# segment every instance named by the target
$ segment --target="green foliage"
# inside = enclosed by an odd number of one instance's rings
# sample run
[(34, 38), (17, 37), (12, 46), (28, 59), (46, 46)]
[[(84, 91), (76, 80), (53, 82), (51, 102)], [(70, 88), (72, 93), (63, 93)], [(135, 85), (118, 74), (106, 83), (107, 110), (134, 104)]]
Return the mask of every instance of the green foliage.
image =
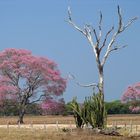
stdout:
[(76, 100), (76, 98), (74, 98), (72, 102), (69, 105), (72, 110), (73, 110), (76, 126), (82, 128), (84, 124), (88, 125), (89, 123), (92, 127), (93, 128), (103, 128), (105, 126), (106, 122), (107, 112), (106, 114), (104, 103), (101, 99), (102, 99), (102, 94), (98, 93), (99, 94), (94, 94), (93, 96), (86, 98), (83, 105), (78, 104)]
[(118, 100), (117, 100), (110, 102), (106, 102), (105, 104), (107, 112), (107, 114), (130, 114), (131, 113), (129, 109), (129, 104), (124, 104), (120, 102), (122, 101)]
[(86, 118), (88, 123), (93, 127), (91, 128), (103, 128), (105, 126), (106, 122), (106, 118), (107, 116), (104, 104), (101, 99), (102, 99), (102, 94), (100, 93), (96, 93), (98, 94), (92, 94), (94, 95), (88, 98), (86, 98), (84, 103), (85, 107), (87, 110), (87, 114)]
[(43, 111), (39, 105), (40, 104), (35, 103), (34, 104), (28, 105), (27, 109), (26, 107), (26, 112), (24, 113), (29, 114), (38, 115), (42, 114)]
[(18, 115), (18, 112), (17, 107), (15, 103), (15, 101), (6, 99), (6, 101), (5, 99), (3, 103), (0, 107), (0, 115), (3, 116), (11, 116)]
[(73, 115), (73, 110), (70, 105), (72, 101), (70, 103), (69, 101), (66, 105), (65, 103), (65, 113), (68, 115)]
[[(18, 102), (8, 99), (6, 99), (6, 101), (5, 99), (3, 103), (0, 107), (0, 116), (17, 116), (19, 114), (18, 103)], [(25, 113), (28, 114), (34, 115), (38, 115), (42, 114), (42, 110), (39, 106), (39, 105), (35, 103), (30, 105), (26, 108), (25, 112), (26, 111)]]
[(83, 109), (77, 102), (75, 97), (70, 104), (69, 102), (69, 106), (73, 111), (76, 125), (77, 128), (79, 128), (83, 127), (84, 123), (83, 113)]

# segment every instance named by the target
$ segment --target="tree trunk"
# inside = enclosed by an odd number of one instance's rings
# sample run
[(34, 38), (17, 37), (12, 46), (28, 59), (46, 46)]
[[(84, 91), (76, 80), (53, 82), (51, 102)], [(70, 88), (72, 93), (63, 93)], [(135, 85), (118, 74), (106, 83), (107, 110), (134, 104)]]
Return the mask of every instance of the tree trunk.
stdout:
[(106, 113), (104, 101), (104, 77), (103, 66), (100, 65), (98, 68), (99, 72), (99, 88), (98, 86), (99, 90), (99, 94), (101, 95), (100, 98), (101, 96), (100, 102), (101, 100), (100, 108), (100, 112), (101, 114), (100, 119), (100, 123), (98, 127), (104, 128), (103, 127), (105, 126), (106, 120), (106, 115), (105, 117)]
[(18, 123), (23, 124), (24, 123), (23, 119), (25, 112), (25, 108), (24, 107), (20, 109), (19, 112), (19, 118), (17, 122)]
[(99, 74), (99, 85), (98, 89), (99, 87), (99, 92), (102, 96), (102, 101), (104, 101), (104, 79), (103, 66), (100, 65), (98, 68)]

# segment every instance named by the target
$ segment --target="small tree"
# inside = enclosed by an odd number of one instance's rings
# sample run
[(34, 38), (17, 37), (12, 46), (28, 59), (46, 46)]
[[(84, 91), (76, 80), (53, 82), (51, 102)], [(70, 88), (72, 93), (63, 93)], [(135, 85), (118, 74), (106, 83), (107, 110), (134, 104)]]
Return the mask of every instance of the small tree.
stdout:
[(46, 58), (33, 56), (30, 51), (19, 49), (7, 49), (1, 52), (0, 53), (0, 96), (1, 104), (4, 99), (12, 99), (18, 101), (19, 118), (18, 122), (23, 123), (23, 119), (25, 112), (26, 108), (31, 104), (45, 100), (49, 97), (57, 96), (61, 95), (64, 91), (66, 87), (66, 80), (62, 78), (56, 64), (52, 61)]
[[(116, 30), (117, 31), (114, 31), (114, 26), (111, 27), (105, 35), (103, 38), (102, 33), (102, 16), (103, 18), (101, 11), (100, 14), (99, 23), (98, 28), (99, 26), (98, 31), (100, 33), (97, 33), (97, 29), (95, 29), (92, 25), (88, 24), (85, 24), (83, 28), (80, 28), (73, 20), (71, 13), (70, 7), (68, 7), (68, 23), (71, 25), (78, 31), (84, 35), (92, 48), (93, 52), (94, 53), (98, 71), (99, 78), (98, 83), (94, 83), (86, 85), (83, 86), (86, 87), (97, 87), (98, 91), (97, 93), (101, 94), (101, 99), (100, 97), (101, 103), (101, 110), (99, 111), (102, 111), (101, 115), (105, 114), (103, 113), (105, 108), (104, 105), (104, 67), (106, 62), (108, 58), (111, 53), (116, 51), (122, 48), (126, 47), (126, 45), (122, 46), (120, 46), (114, 45), (118, 36), (130, 26), (137, 18), (137, 17), (130, 19), (126, 25), (123, 24), (123, 20), (120, 7), (118, 5), (118, 12), (117, 10), (118, 16), (118, 26)], [(100, 123), (101, 127), (105, 125)], [(104, 123), (104, 119), (100, 122)], [(105, 119), (104, 118), (103, 115), (101, 118)], [(104, 51), (105, 47), (107, 49)], [(114, 32), (112, 35), (113, 30)], [(82, 84), (77, 83), (80, 85)], [(109, 36), (111, 35), (112, 37)], [(109, 42), (108, 44), (106, 43)]]
[(129, 104), (129, 108), (133, 113), (137, 113), (140, 112), (140, 83), (135, 83), (137, 84), (132, 85), (127, 88), (123, 94), (123, 95), (121, 99), (122, 102), (124, 103), (128, 103)]

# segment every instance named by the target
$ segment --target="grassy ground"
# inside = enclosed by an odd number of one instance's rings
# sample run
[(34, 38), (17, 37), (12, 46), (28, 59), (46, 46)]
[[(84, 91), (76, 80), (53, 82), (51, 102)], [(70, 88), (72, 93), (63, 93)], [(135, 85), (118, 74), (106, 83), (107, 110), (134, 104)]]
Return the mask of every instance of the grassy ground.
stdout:
[[(124, 131), (123, 133), (125, 133), (125, 137), (117, 136), (119, 137), (102, 135), (98, 134), (98, 135), (90, 131), (80, 130), (75, 130), (71, 132), (64, 132), (61, 130), (57, 131), (45, 129), (40, 130), (42, 129), (15, 128), (8, 127), (6, 128), (0, 128), (0, 140), (44, 140), (140, 140), (140, 137), (126, 137), (129, 136), (129, 131), (127, 132)], [(50, 124), (55, 124), (56, 122), (57, 121), (62, 124), (67, 124), (74, 123), (74, 120), (72, 116), (29, 116), (25, 116), (24, 120), (25, 124), (32, 124), (30, 123), (37, 124), (45, 124), (43, 123)], [(140, 125), (140, 115), (109, 115), (107, 121), (108, 124), (113, 124), (115, 121), (118, 125), (121, 124), (130, 124), (130, 122), (133, 122), (133, 124)], [(8, 123), (12, 124), (16, 124), (17, 120), (17, 117), (1, 117), (0, 120), (0, 125), (6, 124)]]
[(31, 129), (17, 129), (11, 128), (13, 129), (0, 129), (0, 140), (139, 140), (139, 138), (125, 137), (117, 136), (119, 137), (111, 136), (101, 135), (93, 134), (92, 132), (88, 131), (82, 131), (80, 130), (72, 132), (66, 132), (58, 131), (60, 132), (54, 131), (50, 131), (36, 130), (32, 131)]
[[(61, 116), (52, 116), (46, 115), (48, 116), (25, 116), (24, 119), (24, 123), (27, 124), (32, 124), (30, 123), (37, 124), (45, 124), (43, 123), (51, 124), (55, 124), (56, 122), (57, 121), (62, 124), (67, 124), (71, 123), (69, 122), (74, 123), (74, 120), (72, 116), (65, 116), (67, 117)], [(12, 116), (7, 117), (0, 117), (0, 125), (6, 124), (8, 123), (12, 124), (16, 124), (17, 123), (18, 117), (16, 116)]]
[(113, 124), (115, 122), (119, 125), (125, 125), (123, 124), (130, 125), (128, 124), (133, 123), (135, 125), (140, 125), (140, 114), (130, 114), (128, 115), (109, 115), (107, 120), (107, 124)]
[[(57, 120), (60, 124), (65, 124), (74, 123), (74, 119), (73, 116), (25, 116), (24, 119), (24, 123), (27, 124), (32, 124), (30, 123), (37, 124), (45, 124), (43, 123), (50, 124), (55, 124)], [(107, 120), (107, 124), (113, 125), (111, 124), (116, 123), (119, 125), (120, 124), (124, 125), (122, 124), (130, 124), (131, 121), (133, 124), (140, 125), (140, 115), (109, 115)], [(18, 117), (13, 117), (9, 116), (11, 117), (0, 117), (0, 125), (6, 124), (8, 123), (12, 124), (16, 124), (17, 122)]]

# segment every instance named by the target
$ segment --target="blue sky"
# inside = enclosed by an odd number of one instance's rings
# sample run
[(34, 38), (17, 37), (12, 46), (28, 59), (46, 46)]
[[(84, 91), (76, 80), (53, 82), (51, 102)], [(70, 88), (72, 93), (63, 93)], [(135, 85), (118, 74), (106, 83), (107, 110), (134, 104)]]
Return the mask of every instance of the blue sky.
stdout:
[[(65, 21), (67, 18), (67, 8), (69, 4), (71, 6), (73, 18), (78, 25), (82, 26), (86, 23), (90, 23), (96, 28), (98, 23), (99, 15), (99, 11), (101, 10), (103, 14), (103, 32), (107, 31), (112, 25), (117, 25), (117, 5), (119, 4), (121, 8), (123, 13), (124, 23), (126, 23), (128, 19), (134, 16), (140, 17), (140, 7), (139, 9), (140, 1), (138, 0), (133, 1), (131, 0), (71, 0), (70, 1), (66, 0), (0, 0), (0, 49), (3, 50), (7, 48), (18, 48), (27, 49), (32, 51), (34, 55), (43, 56), (47, 57), (57, 62), (63, 76), (66, 78), (69, 72), (74, 74), (81, 83), (89, 83), (98, 81), (98, 75), (95, 60), (94, 53), (93, 55), (92, 50), (87, 41), (80, 33), (75, 30)], [(115, 100), (120, 98), (123, 92), (127, 86), (136, 82), (140, 81), (140, 62), (139, 64), (140, 56), (139, 54), (140, 50), (140, 36), (139, 38), (140, 30), (140, 19), (138, 19), (130, 28), (120, 35), (116, 43), (116, 44), (123, 45), (127, 44), (128, 47), (113, 54), (109, 58), (105, 66), (105, 100), (110, 101)], [(67, 87), (64, 97), (66, 101), (70, 101), (75, 95), (81, 103), (84, 99), (84, 97), (92, 94), (92, 90), (87, 88), (78, 87), (73, 81), (69, 81)]]

